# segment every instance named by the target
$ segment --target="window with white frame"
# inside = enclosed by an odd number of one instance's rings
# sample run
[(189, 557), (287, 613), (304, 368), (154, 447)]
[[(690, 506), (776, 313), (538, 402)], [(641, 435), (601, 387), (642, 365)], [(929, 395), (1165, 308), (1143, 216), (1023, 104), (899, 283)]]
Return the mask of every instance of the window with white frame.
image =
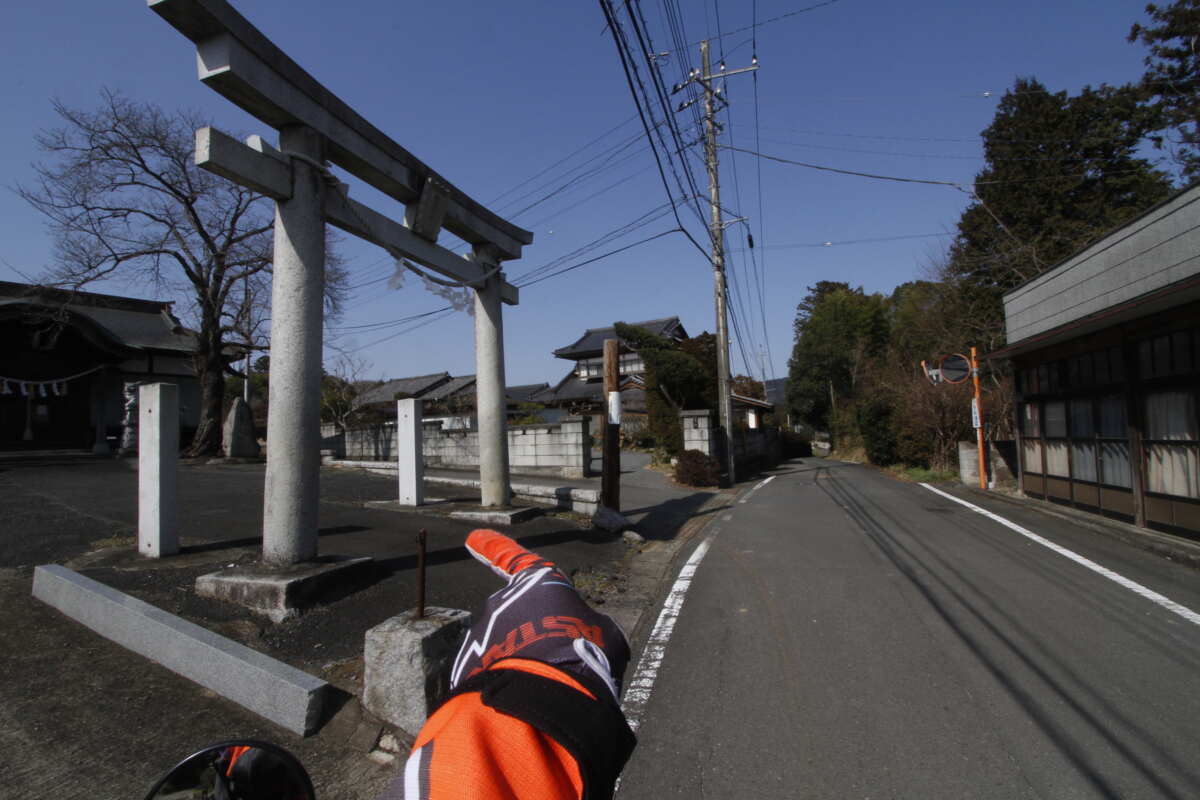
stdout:
[(592, 359), (583, 359), (577, 362), (577, 366), (575, 371), (577, 376), (583, 379), (603, 377), (603, 360), (598, 358)]

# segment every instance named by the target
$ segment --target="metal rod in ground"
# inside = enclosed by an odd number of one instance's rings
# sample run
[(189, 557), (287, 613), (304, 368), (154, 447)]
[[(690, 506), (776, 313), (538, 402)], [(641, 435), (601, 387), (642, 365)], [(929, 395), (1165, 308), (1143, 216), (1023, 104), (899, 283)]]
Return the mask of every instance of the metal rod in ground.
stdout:
[(417, 539), (418, 548), (417, 557), (417, 609), (416, 618), (421, 619), (425, 617), (426, 551), (427, 530), (420, 529)]
[(602, 446), (602, 471), (601, 504), (615, 511), (620, 511), (620, 405), (619, 382), (619, 341), (615, 339), (606, 339), (603, 344), (603, 385), (606, 410), (604, 418)]

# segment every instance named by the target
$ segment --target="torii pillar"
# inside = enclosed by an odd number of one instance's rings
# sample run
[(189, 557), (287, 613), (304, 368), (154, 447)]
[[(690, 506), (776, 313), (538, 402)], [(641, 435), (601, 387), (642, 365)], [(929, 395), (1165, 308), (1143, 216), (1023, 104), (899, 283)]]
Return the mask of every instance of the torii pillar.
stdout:
[[(321, 85), (224, 0), (149, 0), (149, 7), (196, 44), (199, 80), (280, 133), (280, 150), (254, 135), (243, 144), (209, 127), (197, 130), (196, 165), (276, 200), (270, 392), (263, 551), (265, 561), (284, 566), (314, 559), (318, 549), (320, 387), (326, 222), (386, 249), (394, 258), (410, 260), (476, 291), (477, 374), (484, 505), (506, 505), (509, 497), (501, 303), (517, 304), (519, 289), (504, 282), (498, 263), (517, 258), (534, 236), (497, 216), (448, 182)], [(332, 186), (324, 161), (328, 160), (405, 206), (405, 221), (398, 222), (349, 197), (347, 185)], [(476, 246), (468, 260), (437, 243), (442, 228)]]
[[(497, 268), (475, 292), (474, 304), (476, 355), (476, 410), (478, 419), (481, 492), (481, 506), (509, 506), (511, 497), (508, 447), (501, 291), (504, 275)], [(490, 248), (475, 247), (473, 260), (488, 266)]]
[[(314, 559), (318, 551), (318, 531), (323, 313), (325, 275), (324, 178), (309, 162), (291, 158), (292, 184), (290, 197), (276, 201), (274, 236), (274, 266), (272, 280), (271, 379), (269, 389), (268, 443), (264, 499), (263, 560), (272, 564), (291, 564)], [(324, 138), (306, 126), (284, 126), (279, 132), (281, 149), (321, 163), (324, 156)]]

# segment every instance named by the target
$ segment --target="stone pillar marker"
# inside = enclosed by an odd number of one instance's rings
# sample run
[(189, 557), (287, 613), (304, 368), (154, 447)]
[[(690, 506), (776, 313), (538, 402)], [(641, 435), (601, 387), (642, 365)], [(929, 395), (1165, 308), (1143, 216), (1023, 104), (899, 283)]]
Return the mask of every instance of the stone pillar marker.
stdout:
[(423, 504), (423, 455), (422, 400), (410, 398), (397, 401), (396, 441), (398, 464), (398, 503), (404, 506), (418, 506)]
[(320, 453), (320, 428), (325, 242), (324, 219), (324, 178), (308, 161), (322, 162), (323, 138), (305, 126), (286, 126), (280, 129), (281, 150), (305, 157), (292, 159), (293, 181), (291, 198), (276, 202), (272, 304), (270, 410), (268, 426), (263, 535), (263, 558), (265, 562), (283, 566), (314, 559), (318, 551), (318, 516)]
[(242, 397), (236, 397), (226, 417), (223, 427), (223, 440), (222, 444), (224, 455), (228, 458), (255, 458), (258, 454), (259, 448), (254, 436), (254, 429), (252, 417), (248, 404)]
[(174, 384), (156, 383), (141, 386), (139, 390), (138, 497), (138, 551), (144, 556), (156, 558), (177, 554), (179, 550), (177, 496), (179, 420), (178, 387)]
[[(475, 290), (476, 387), (480, 458), (481, 506), (509, 506), (511, 496), (508, 451), (501, 290), (504, 275), (498, 271), (487, 279), (483, 286)], [(482, 248), (476, 248), (477, 260)]]
[[(96, 418), (96, 435), (92, 448), (93, 455), (110, 455), (111, 449), (107, 440), (107, 398), (108, 370), (100, 370), (94, 378), (92, 412)], [(31, 417), (27, 417), (27, 426), (24, 439), (27, 441), (32, 439)], [(29, 409), (32, 409), (33, 398), (31, 393), (28, 399)]]
[(471, 623), (471, 613), (462, 610), (428, 607), (424, 617), (418, 618), (413, 610), (388, 619), (366, 632), (364, 645), (363, 704), (368, 711), (415, 736), (427, 718), (448, 694), (452, 663)]

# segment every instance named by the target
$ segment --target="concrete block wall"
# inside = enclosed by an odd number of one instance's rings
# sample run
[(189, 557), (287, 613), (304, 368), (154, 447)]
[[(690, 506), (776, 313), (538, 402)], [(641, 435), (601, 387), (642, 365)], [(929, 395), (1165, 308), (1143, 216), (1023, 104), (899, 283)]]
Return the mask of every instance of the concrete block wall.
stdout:
[(773, 429), (767, 428), (739, 430), (734, 436), (735, 456), (740, 459), (757, 457), (770, 455), (778, 438)]
[[(687, 410), (680, 413), (684, 450), (699, 450), (720, 460), (720, 444), (716, 427), (715, 413), (706, 410)], [(777, 460), (781, 453), (781, 445), (777, 428), (738, 429), (734, 436), (735, 459), (740, 462), (756, 459)]]
[[(510, 469), (515, 473), (556, 475), (563, 477), (587, 477), (591, 458), (591, 442), (588, 419), (584, 417), (564, 417), (561, 422), (522, 426), (508, 426)], [(444, 429), (439, 421), (425, 421), (422, 432), (423, 440), (422, 449), (425, 467), (474, 470), (479, 464), (478, 430)], [(349, 460), (388, 461), (396, 458), (394, 425), (389, 423), (340, 433), (332, 426), (322, 426), (322, 448), (331, 452), (334, 457)]]
[(565, 417), (562, 422), (554, 424), (542, 424), (510, 427), (508, 431), (510, 465), (514, 472), (545, 472), (566, 477), (585, 477), (591, 458), (591, 441), (589, 433), (589, 421), (583, 417)]
[(356, 460), (390, 460), (396, 458), (395, 441), (395, 423), (383, 424), (341, 431), (333, 424), (322, 424), (321, 429), (321, 450), (337, 458)]

